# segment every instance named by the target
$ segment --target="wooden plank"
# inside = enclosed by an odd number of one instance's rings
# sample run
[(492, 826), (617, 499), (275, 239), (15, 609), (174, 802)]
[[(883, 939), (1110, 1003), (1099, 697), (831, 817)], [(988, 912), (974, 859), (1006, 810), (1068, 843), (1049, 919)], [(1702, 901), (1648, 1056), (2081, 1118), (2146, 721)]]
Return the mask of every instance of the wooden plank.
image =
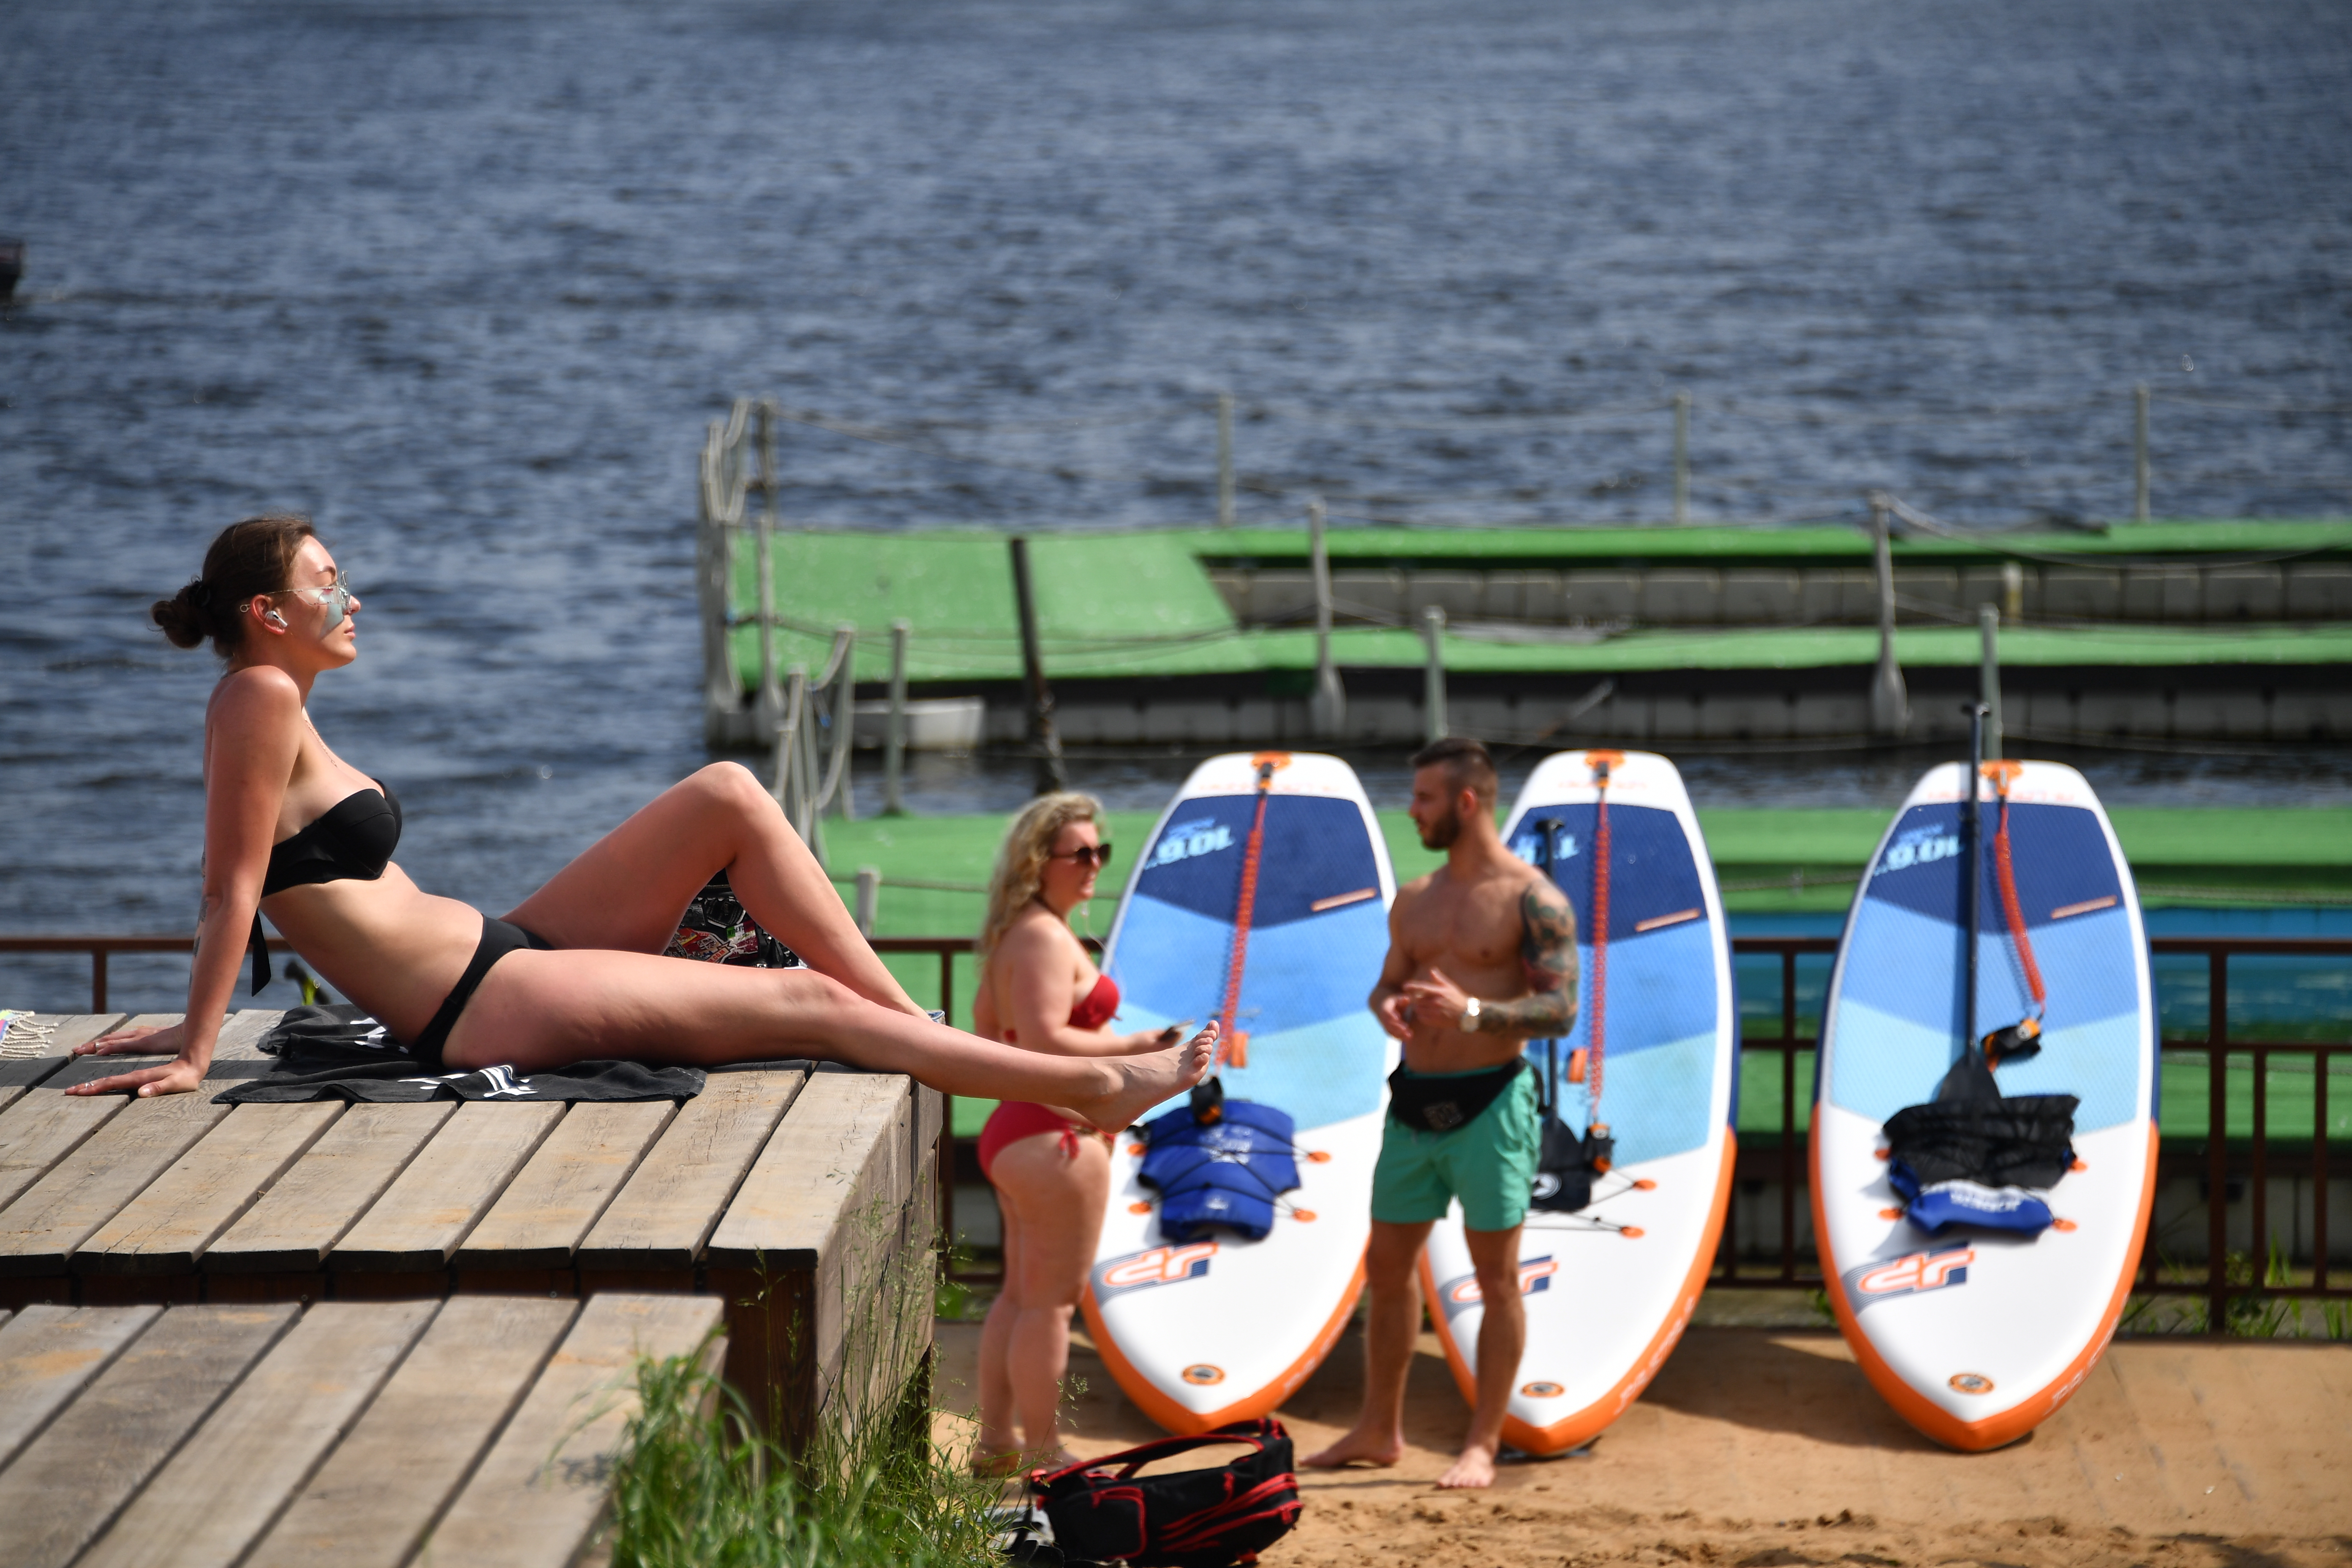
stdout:
[(341, 1568), (401, 1568), (520, 1402), (574, 1320), (578, 1303), (568, 1300), (467, 1297), (449, 1300), (373, 1402), (248, 1558), (246, 1568), (310, 1568), (320, 1563)]
[(458, 1269), (562, 1268), (571, 1266), (577, 1247), (672, 1120), (677, 1107), (672, 1101), (576, 1104), (520, 1171), (456, 1254)]
[(119, 1013), (90, 1015), (54, 1015), (36, 1020), (51, 1027), (37, 1056), (0, 1057), (0, 1111), (8, 1106), (69, 1062), (71, 1048), (115, 1027), (126, 1016)]
[(148, 1276), (194, 1273), (205, 1249), (254, 1205), (344, 1112), (342, 1101), (240, 1105), (76, 1251), (71, 1267), (76, 1273)]
[(130, 1100), (106, 1124), (0, 1212), (0, 1277), (63, 1275), (74, 1252), (209, 1131), (230, 1114), (231, 1108), (215, 1105), (200, 1092)]
[(798, 1071), (748, 1071), (709, 1075), (701, 1094), (686, 1103), (581, 1246), (576, 1259), (582, 1270), (688, 1269), (695, 1265), (753, 1162), (806, 1081), (808, 1074)]
[(0, 1322), (0, 1470), (7, 1464), (70, 1399), (102, 1372), (120, 1352), (152, 1324), (161, 1310), (152, 1306), (100, 1309), (37, 1305)]
[(125, 1096), (74, 1097), (55, 1089), (35, 1089), (0, 1113), (0, 1211), (5, 1208), (113, 1118), (130, 1102)]
[(329, 1268), (337, 1272), (413, 1272), (445, 1268), (460, 1244), (561, 1120), (567, 1107), (559, 1103), (467, 1102), (461, 1106), (368, 1212), (330, 1252)]
[(369, 1404), (434, 1315), (436, 1302), (394, 1303), (324, 1303), (311, 1307), (250, 1371), (79, 1561), (85, 1568), (230, 1568)]
[(634, 1389), (635, 1364), (640, 1356), (662, 1358), (705, 1350), (714, 1365), (724, 1342), (707, 1339), (721, 1321), (722, 1303), (709, 1297), (605, 1295), (590, 1301), (522, 1405), (429, 1539), (425, 1553), (436, 1568), (566, 1568), (584, 1545), (603, 1511), (627, 1423), (638, 1409)]
[(47, 1426), (0, 1476), (0, 1508), (8, 1568), (62, 1568), (109, 1525), (125, 1504), (295, 1319), (292, 1306), (243, 1308), (200, 1306), (168, 1310)]
[[(914, 1102), (904, 1076), (817, 1073), (797, 1099), (734, 1199), (708, 1248), (709, 1285), (730, 1303), (729, 1381), (748, 1393), (760, 1417), (782, 1421), (782, 1436), (804, 1444), (821, 1417), (852, 1424), (877, 1414), (870, 1407), (918, 1352), (906, 1340), (906, 1234), (914, 1178), (908, 1158)], [(850, 1365), (853, 1339), (860, 1352)]]
[(348, 1109), (281, 1180), (206, 1250), (202, 1266), (207, 1274), (307, 1273), (321, 1269), (330, 1250), (373, 1205), (457, 1109), (455, 1101), (438, 1100), (421, 1103), (353, 1105)]

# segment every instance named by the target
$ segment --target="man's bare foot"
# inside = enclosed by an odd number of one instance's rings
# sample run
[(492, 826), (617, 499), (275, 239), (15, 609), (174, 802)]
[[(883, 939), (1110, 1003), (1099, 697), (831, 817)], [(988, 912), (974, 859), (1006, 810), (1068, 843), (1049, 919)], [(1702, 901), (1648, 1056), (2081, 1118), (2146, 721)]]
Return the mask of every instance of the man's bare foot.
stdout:
[(1400, 1434), (1383, 1436), (1350, 1431), (1331, 1446), (1299, 1461), (1306, 1467), (1318, 1468), (1337, 1468), (1357, 1464), (1382, 1468), (1394, 1465), (1402, 1456), (1403, 1443)]
[(1069, 1107), (1099, 1129), (1116, 1134), (1135, 1122), (1146, 1110), (1196, 1083), (1206, 1072), (1213, 1058), (1219, 1027), (1213, 1021), (1189, 1041), (1175, 1047), (1129, 1056), (1099, 1058), (1115, 1086), (1104, 1097), (1068, 1100)]
[(1482, 1444), (1474, 1443), (1466, 1445), (1454, 1464), (1439, 1479), (1436, 1484), (1440, 1489), (1481, 1489), (1492, 1486), (1496, 1476), (1495, 1451)]

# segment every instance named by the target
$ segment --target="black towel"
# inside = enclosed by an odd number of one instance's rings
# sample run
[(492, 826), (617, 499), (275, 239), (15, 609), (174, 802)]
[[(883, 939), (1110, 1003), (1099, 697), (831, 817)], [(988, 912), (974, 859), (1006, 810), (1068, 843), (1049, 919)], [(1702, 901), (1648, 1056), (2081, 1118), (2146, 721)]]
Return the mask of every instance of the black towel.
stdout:
[(298, 1102), (336, 1098), (356, 1102), (415, 1102), (450, 1097), (466, 1100), (620, 1101), (691, 1099), (701, 1091), (706, 1075), (700, 1068), (651, 1066), (626, 1060), (590, 1060), (523, 1075), (509, 1065), (436, 1074), (355, 1005), (295, 1007), (257, 1045), (274, 1061), (242, 1065), (263, 1069), (215, 1095), (215, 1103)]

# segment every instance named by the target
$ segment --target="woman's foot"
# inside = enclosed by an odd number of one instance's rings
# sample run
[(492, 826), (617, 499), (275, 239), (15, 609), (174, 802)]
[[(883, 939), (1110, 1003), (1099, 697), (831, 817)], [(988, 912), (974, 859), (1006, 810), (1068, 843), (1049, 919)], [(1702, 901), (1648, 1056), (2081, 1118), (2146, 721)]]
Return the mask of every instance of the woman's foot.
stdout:
[(1018, 1447), (985, 1447), (975, 1446), (969, 1458), (969, 1468), (973, 1476), (985, 1479), (1005, 1479), (1023, 1473), (1026, 1468), (1024, 1451)]
[(1134, 1123), (1148, 1109), (1190, 1089), (1205, 1074), (1214, 1057), (1219, 1027), (1213, 1021), (1190, 1040), (1173, 1048), (1130, 1056), (1100, 1058), (1110, 1087), (1099, 1097), (1069, 1099), (1068, 1107), (1097, 1127), (1114, 1135)]

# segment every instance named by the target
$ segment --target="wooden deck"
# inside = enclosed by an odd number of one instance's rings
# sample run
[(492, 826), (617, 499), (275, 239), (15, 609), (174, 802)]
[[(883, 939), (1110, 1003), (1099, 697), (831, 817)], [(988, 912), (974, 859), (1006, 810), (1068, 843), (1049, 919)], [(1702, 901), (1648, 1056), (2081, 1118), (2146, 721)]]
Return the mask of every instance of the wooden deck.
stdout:
[(339, 1568), (394, 1568), (416, 1559), (442, 1568), (565, 1568), (591, 1543), (634, 1404), (636, 1358), (724, 1353), (721, 1302), (710, 1298), (611, 1293), (589, 1300), (461, 1296), (443, 1300), (160, 1307), (29, 1307), (0, 1321), (0, 1560), (13, 1568), (121, 1568), (132, 1563), (192, 1568), (336, 1563)]
[(786, 1434), (803, 1438), (819, 1419), (855, 1419), (887, 1405), (929, 1361), (942, 1098), (901, 1076), (778, 1068), (712, 1073), (702, 1094), (684, 1103), (212, 1104), (216, 1086), (267, 1070), (257, 1043), (281, 1015), (255, 1009), (231, 1016), (203, 1092), (152, 1099), (68, 1097), (64, 1088), (160, 1058), (65, 1057), (70, 1047), (125, 1021), (119, 1015), (63, 1017), (43, 1058), (0, 1062), (0, 1310), (47, 1306), (296, 1305), (518, 1294), (569, 1300), (611, 1290), (715, 1296), (724, 1303), (730, 1343), (727, 1376)]

